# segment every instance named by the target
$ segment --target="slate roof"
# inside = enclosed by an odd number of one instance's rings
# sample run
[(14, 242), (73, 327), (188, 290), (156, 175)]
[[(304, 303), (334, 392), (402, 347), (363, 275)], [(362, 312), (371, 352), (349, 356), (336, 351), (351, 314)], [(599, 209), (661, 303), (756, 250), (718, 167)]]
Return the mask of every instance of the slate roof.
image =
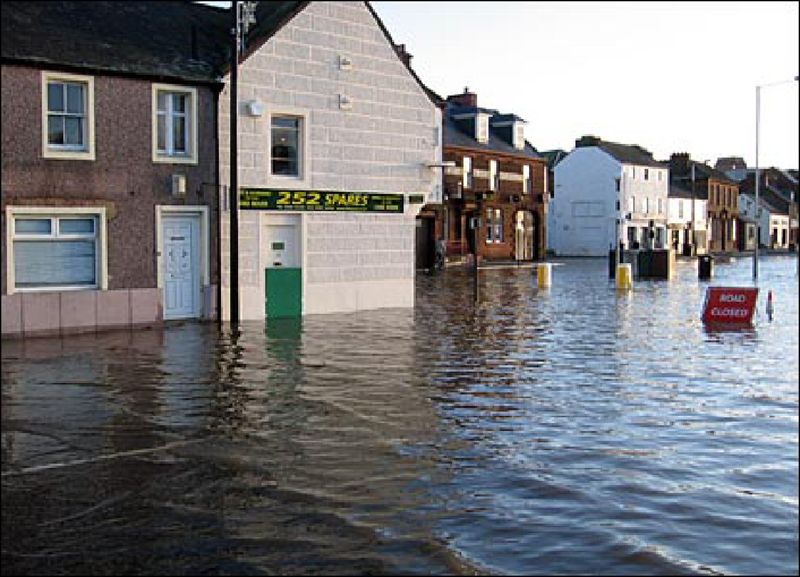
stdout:
[[(476, 140), (471, 132), (467, 132), (461, 128), (457, 122), (452, 119), (451, 115), (469, 112), (474, 113), (478, 111), (496, 114), (497, 110), (482, 108), (475, 108), (454, 106), (448, 103), (442, 115), (443, 133), (443, 145), (466, 148), (489, 152), (497, 152), (517, 156), (541, 159), (542, 157), (529, 141), (525, 140), (525, 147), (521, 150), (516, 149), (497, 134), (490, 120), (489, 127), (489, 140), (485, 143), (481, 143)], [(510, 117), (514, 115), (501, 115)]]
[(549, 166), (552, 168), (558, 164), (568, 153), (561, 149), (553, 149), (555, 150), (544, 151), (539, 154), (547, 160)]
[(688, 189), (682, 186), (677, 182), (671, 179), (669, 186), (668, 197), (673, 198), (692, 199), (693, 197), (697, 200), (707, 200), (699, 194), (693, 195), (690, 189)]
[(695, 166), (695, 179), (698, 180), (712, 178), (716, 180), (735, 185), (739, 184), (737, 181), (733, 180), (723, 172), (706, 164), (690, 160), (690, 167), (693, 163)]
[(631, 164), (639, 166), (648, 166), (660, 168), (668, 168), (670, 165), (655, 160), (650, 152), (637, 145), (628, 145), (611, 142), (598, 139), (596, 146), (623, 164)]
[(216, 82), (227, 58), (229, 40), (230, 16), (227, 10), (181, 0), (122, 2), (108, 1), (4, 1), (0, 5), (2, 42), (1, 61), (135, 75), (209, 83)]

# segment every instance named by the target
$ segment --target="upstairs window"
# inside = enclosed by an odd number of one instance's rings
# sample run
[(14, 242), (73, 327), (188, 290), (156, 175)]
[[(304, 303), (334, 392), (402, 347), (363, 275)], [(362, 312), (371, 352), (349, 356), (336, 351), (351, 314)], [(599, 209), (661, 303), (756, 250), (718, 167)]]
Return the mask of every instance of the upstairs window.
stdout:
[(522, 169), (523, 183), (523, 191), (522, 189), (523, 194), (527, 194), (531, 192), (532, 188), (531, 175), (530, 165), (523, 165)]
[(471, 189), (473, 186), (473, 174), (472, 159), (469, 157), (463, 157), (462, 170), (463, 171), (462, 178), (462, 185), (464, 189)]
[(499, 187), (499, 176), (497, 164), (497, 161), (493, 160), (489, 160), (489, 185), (490, 191), (497, 191)]
[(50, 158), (94, 160), (93, 82), (93, 77), (43, 72), (42, 76), (43, 120), (43, 157)]
[(293, 177), (301, 177), (301, 161), (300, 152), (302, 128), (302, 119), (294, 116), (276, 116), (271, 117), (271, 170), (273, 175)]
[(645, 181), (649, 180), (649, 169), (645, 168), (644, 171), (644, 179)]
[(635, 197), (632, 196), (628, 198), (628, 212), (631, 213), (635, 213), (636, 209), (636, 206)]
[(153, 84), (153, 106), (154, 110), (153, 131), (154, 149), (153, 160), (157, 162), (197, 164), (196, 148), (197, 138), (197, 96), (196, 89), (177, 86)]
[(476, 126), (476, 140), (480, 143), (487, 143), (489, 138), (489, 115), (478, 113), (475, 118)]
[(522, 150), (525, 145), (524, 128), (524, 124), (521, 122), (515, 122), (513, 125), (514, 134), (513, 132), (513, 144), (515, 149)]

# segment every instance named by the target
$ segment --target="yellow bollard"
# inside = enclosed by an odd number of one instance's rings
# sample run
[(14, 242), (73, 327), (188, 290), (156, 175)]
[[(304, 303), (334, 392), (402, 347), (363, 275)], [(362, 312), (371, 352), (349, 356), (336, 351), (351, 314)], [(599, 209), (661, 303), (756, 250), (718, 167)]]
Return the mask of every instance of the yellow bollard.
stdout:
[(616, 285), (617, 289), (628, 290), (633, 288), (632, 281), (632, 269), (630, 263), (621, 263), (617, 265), (616, 274)]
[(538, 288), (549, 288), (551, 285), (551, 271), (552, 263), (537, 263), (537, 272)]

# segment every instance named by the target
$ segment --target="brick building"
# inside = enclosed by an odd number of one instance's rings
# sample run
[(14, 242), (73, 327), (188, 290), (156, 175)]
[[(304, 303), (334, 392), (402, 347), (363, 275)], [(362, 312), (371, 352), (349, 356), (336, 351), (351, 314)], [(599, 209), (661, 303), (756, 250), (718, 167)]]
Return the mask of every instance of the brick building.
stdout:
[[(525, 138), (524, 129), (526, 122), (515, 114), (503, 114), (493, 109), (479, 107), (476, 94), (466, 90), (461, 94), (451, 95), (441, 102), (443, 110), (443, 161), (455, 165), (444, 168), (443, 181), (444, 202), (441, 209), (429, 210), (436, 218), (435, 230), (437, 237), (444, 240), (448, 259), (455, 260), (477, 252), (479, 259), (529, 261), (542, 259), (545, 255), (547, 196), (547, 162)], [(478, 225), (476, 238), (470, 226), (475, 220)]]

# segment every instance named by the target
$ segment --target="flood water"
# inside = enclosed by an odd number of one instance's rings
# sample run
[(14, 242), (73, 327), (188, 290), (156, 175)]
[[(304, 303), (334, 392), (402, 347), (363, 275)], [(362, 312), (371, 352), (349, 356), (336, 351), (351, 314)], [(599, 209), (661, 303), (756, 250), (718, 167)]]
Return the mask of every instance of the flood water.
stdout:
[[(553, 266), (553, 287), (539, 291), (531, 268), (481, 270), (480, 303), (474, 305), (470, 274), (456, 269), (417, 279), (417, 308), (246, 324), (237, 336), (212, 324), (177, 324), (166, 329), (2, 342), (2, 568), (4, 574), (680, 574), (798, 574), (798, 283), (796, 257), (765, 256), (761, 258), (759, 308), (753, 330), (707, 332), (698, 319), (707, 285), (752, 286), (750, 257), (716, 265), (712, 282), (697, 281), (696, 263), (680, 262), (673, 281), (639, 281), (631, 293), (616, 292), (603, 259), (563, 260)], [(764, 312), (767, 291), (772, 289), (776, 315), (771, 323)]]

